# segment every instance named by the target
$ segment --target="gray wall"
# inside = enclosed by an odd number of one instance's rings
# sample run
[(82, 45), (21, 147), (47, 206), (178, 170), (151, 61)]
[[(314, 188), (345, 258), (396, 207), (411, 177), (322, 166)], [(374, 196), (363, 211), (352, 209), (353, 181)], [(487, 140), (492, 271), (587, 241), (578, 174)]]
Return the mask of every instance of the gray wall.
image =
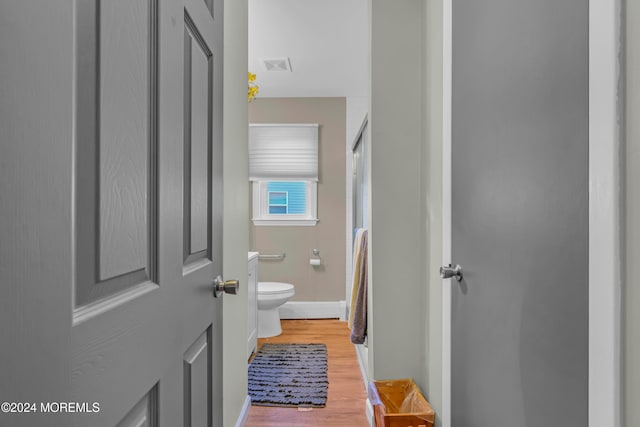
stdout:
[(442, 120), (443, 116), (442, 97), (442, 0), (426, 0), (423, 11), (423, 38), (424, 44), (422, 50), (424, 72), (422, 76), (425, 94), (423, 108), (423, 135), (424, 139), (423, 164), (426, 169), (422, 175), (424, 191), (422, 201), (425, 226), (424, 242), (425, 254), (424, 272), (426, 291), (426, 298), (424, 302), (426, 309), (425, 347), (426, 365), (422, 381), (424, 394), (436, 412), (436, 427), (442, 423), (440, 418), (442, 403), (442, 283), (437, 269), (442, 265), (442, 187), (441, 183), (442, 169)]
[(407, 0), (396, 2), (385, 0), (370, 0), (371, 81), (369, 114), (370, 160), (369, 169), (369, 286), (369, 376), (375, 379), (414, 377), (421, 383), (425, 364), (426, 284), (423, 269), (424, 259), (425, 227), (420, 196), (424, 191), (421, 178), (424, 169), (422, 163), (422, 109), (423, 95), (420, 81), (422, 37), (422, 0)]
[(627, 1), (626, 6), (626, 152), (626, 189), (625, 193), (626, 205), (624, 210), (626, 219), (624, 236), (626, 240), (625, 276), (623, 294), (624, 307), (623, 324), (623, 355), (624, 361), (622, 374), (624, 386), (623, 391), (624, 425), (628, 427), (640, 425), (640, 358), (640, 291), (640, 139), (640, 1)]
[(224, 152), (224, 174), (225, 188), (224, 197), (223, 270), (225, 279), (238, 278), (242, 284), (238, 296), (225, 296), (223, 310), (223, 386), (224, 390), (223, 403), (223, 425), (227, 427), (235, 426), (243, 405), (247, 396), (247, 364), (245, 364), (247, 347), (247, 302), (246, 285), (248, 277), (247, 254), (249, 247), (249, 235), (246, 220), (248, 216), (248, 153), (247, 102), (244, 94), (246, 90), (247, 50), (248, 37), (247, 18), (247, 0), (224, 0), (224, 120), (223, 124)]
[[(340, 301), (345, 299), (346, 249), (345, 245), (346, 179), (345, 165), (346, 161), (345, 143), (346, 133), (346, 98), (257, 98), (249, 106), (249, 123), (316, 123), (320, 125), (319, 136), (318, 224), (314, 227), (255, 226), (250, 223), (251, 249), (263, 253), (287, 253), (284, 261), (260, 261), (259, 268), (259, 281), (282, 281), (294, 284), (296, 293), (293, 301)], [(319, 249), (323, 265), (316, 267), (308, 263), (314, 248)]]

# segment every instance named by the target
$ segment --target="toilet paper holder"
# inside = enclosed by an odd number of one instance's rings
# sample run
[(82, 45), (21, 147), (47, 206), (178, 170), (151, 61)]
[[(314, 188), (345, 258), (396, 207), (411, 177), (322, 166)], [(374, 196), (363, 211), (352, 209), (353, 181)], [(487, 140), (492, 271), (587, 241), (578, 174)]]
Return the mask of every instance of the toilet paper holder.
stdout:
[(309, 264), (315, 267), (316, 266), (320, 266), (321, 264), (321, 259), (319, 258), (320, 252), (318, 249), (314, 248), (312, 251), (313, 256), (319, 257), (317, 258), (310, 258), (309, 260)]

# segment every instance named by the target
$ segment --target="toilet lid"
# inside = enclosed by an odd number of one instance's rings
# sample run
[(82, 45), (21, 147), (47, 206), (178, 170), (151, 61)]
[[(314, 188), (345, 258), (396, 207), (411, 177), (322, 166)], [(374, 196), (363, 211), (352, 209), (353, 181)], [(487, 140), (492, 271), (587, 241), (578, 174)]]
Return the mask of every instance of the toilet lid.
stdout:
[(277, 282), (258, 282), (258, 294), (269, 295), (279, 294), (291, 292), (294, 287), (292, 284)]

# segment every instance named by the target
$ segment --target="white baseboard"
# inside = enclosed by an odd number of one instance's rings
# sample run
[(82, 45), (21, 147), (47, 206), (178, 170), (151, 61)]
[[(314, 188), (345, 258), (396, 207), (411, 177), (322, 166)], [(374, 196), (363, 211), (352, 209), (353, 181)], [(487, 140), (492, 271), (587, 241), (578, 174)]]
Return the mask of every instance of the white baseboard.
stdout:
[(368, 421), (369, 419), (369, 424), (371, 427), (375, 427), (375, 420), (373, 406), (369, 398), (367, 398), (366, 403), (366, 414)]
[(361, 374), (364, 384), (365, 389), (367, 389), (369, 381), (368, 372), (368, 348), (363, 345), (357, 344), (359, 345), (354, 345), (356, 352), (358, 363), (360, 368)]
[(312, 319), (333, 318), (337, 318), (342, 321), (346, 321), (346, 301), (289, 301), (279, 308), (280, 319)]
[(250, 396), (247, 395), (240, 414), (239, 415), (238, 419), (235, 425), (235, 427), (244, 427), (248, 418), (249, 413), (249, 409), (251, 405), (251, 400)]
[[(368, 386), (370, 381), (368, 375), (368, 348), (364, 345), (354, 345), (361, 374), (364, 383), (364, 387), (367, 392), (367, 395), (369, 394)], [(366, 412), (367, 418), (371, 427), (375, 427), (374, 410), (371, 402), (369, 398), (367, 397), (366, 404)]]

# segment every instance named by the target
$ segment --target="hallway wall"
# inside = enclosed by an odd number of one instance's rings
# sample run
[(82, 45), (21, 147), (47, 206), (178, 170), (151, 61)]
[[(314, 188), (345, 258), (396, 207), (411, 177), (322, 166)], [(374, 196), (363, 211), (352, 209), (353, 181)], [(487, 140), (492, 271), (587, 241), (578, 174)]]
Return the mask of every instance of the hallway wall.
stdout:
[[(249, 123), (319, 123), (319, 143), (318, 222), (316, 226), (255, 226), (250, 222), (250, 245), (253, 250), (268, 254), (287, 253), (284, 261), (260, 261), (259, 268), (260, 281), (280, 281), (294, 284), (296, 294), (292, 301), (345, 301), (346, 248), (345, 244), (346, 178), (346, 154), (345, 150), (346, 126), (346, 98), (258, 98), (251, 102), (249, 109)], [(317, 267), (308, 264), (314, 248), (319, 250), (322, 264)]]
[(224, 297), (223, 314), (223, 426), (228, 427), (235, 426), (247, 398), (247, 367), (246, 363), (247, 339), (246, 333), (238, 333), (238, 331), (247, 331), (247, 302), (246, 284), (248, 279), (247, 260), (247, 253), (249, 249), (249, 235), (246, 220), (248, 216), (248, 149), (247, 102), (244, 96), (247, 85), (246, 75), (247, 65), (247, 15), (248, 11), (247, 0), (224, 0), (224, 107), (223, 135), (224, 192), (223, 273), (226, 280), (236, 278), (240, 280), (240, 290), (237, 296), (228, 295)]
[(424, 169), (422, 162), (423, 139), (422, 108), (423, 96), (421, 80), (422, 14), (423, 0), (409, 0), (398, 2), (383, 0), (370, 0), (371, 83), (369, 113), (369, 231), (369, 376), (375, 379), (414, 377), (421, 387), (425, 363), (425, 315), (426, 281), (423, 275), (424, 255), (424, 220), (420, 195), (424, 193), (421, 178)]
[[(412, 327), (409, 334), (421, 334), (414, 340), (405, 340), (401, 345), (406, 353), (414, 351), (416, 344), (421, 349), (414, 356), (424, 362), (424, 369), (409, 364), (405, 365), (401, 354), (394, 359), (390, 353), (380, 349), (381, 345), (388, 345), (393, 324), (384, 325), (393, 310), (388, 310), (388, 314), (379, 316), (377, 310), (370, 356), (370, 374), (375, 378), (396, 373), (415, 373), (417, 381), (437, 413), (441, 413), (442, 397), (441, 321), (442, 285), (436, 270), (442, 262), (441, 220), (442, 214), (442, 194), (440, 186), (442, 147), (442, 0), (425, 0), (421, 12), (422, 20), (422, 46), (408, 45), (405, 50), (420, 49), (422, 74), (417, 86), (424, 96), (421, 107), (423, 145), (419, 149), (423, 166), (418, 172), (422, 182), (421, 219), (407, 223), (420, 227), (421, 243), (417, 244), (414, 239), (409, 239), (407, 245), (422, 252), (421, 272), (416, 275), (424, 278), (424, 289), (414, 289), (417, 303), (424, 305), (424, 328)], [(623, 329), (623, 418), (625, 427), (640, 425), (640, 408), (635, 404), (640, 398), (640, 335), (638, 331), (640, 320), (640, 265), (640, 191), (640, 123), (637, 119), (640, 115), (640, 2), (626, 2), (625, 19), (626, 44), (625, 101), (626, 108), (625, 145), (623, 154), (625, 171), (625, 217), (624, 222), (625, 268)], [(383, 116), (374, 104), (380, 99), (404, 109), (404, 104), (414, 102), (410, 94), (400, 95), (386, 92), (383, 97), (376, 81), (376, 51), (380, 45), (372, 51), (373, 87), (373, 107), (370, 117), (372, 129)], [(372, 259), (372, 266), (382, 250), (375, 248), (376, 229), (381, 223), (381, 218), (375, 218), (372, 228), (374, 253)], [(381, 10), (380, 3), (373, 0), (372, 23), (384, 27), (384, 22), (375, 18)], [(383, 274), (378, 274), (372, 281), (373, 300), (383, 293), (378, 287)], [(406, 33), (387, 34), (391, 43), (398, 43)], [(400, 13), (396, 10), (385, 17), (388, 22), (395, 22)], [(371, 131), (373, 144), (382, 136), (389, 134)], [(410, 2), (403, 2), (403, 11), (415, 7), (414, 14), (419, 8)], [(419, 26), (412, 19), (402, 23), (403, 28)], [(390, 156), (392, 166), (404, 164), (394, 156)], [(403, 166), (416, 172), (412, 161)], [(388, 131), (399, 130), (402, 126), (392, 127)], [(375, 31), (372, 36), (373, 43), (377, 41)], [(402, 297), (394, 296), (392, 301), (399, 301)]]
[(625, 270), (623, 289), (624, 312), (623, 319), (623, 412), (624, 426), (630, 427), (640, 425), (640, 407), (636, 404), (640, 399), (640, 332), (640, 262), (640, 182), (640, 12), (640, 1), (626, 1), (626, 20), (626, 110), (625, 114), (626, 130), (625, 153), (625, 194), (626, 204), (624, 210), (625, 219), (624, 242), (626, 255), (624, 260)]
[(424, 138), (423, 163), (426, 167), (422, 175), (424, 190), (422, 194), (422, 205), (425, 227), (424, 237), (425, 259), (423, 275), (426, 279), (425, 300), (424, 304), (427, 308), (425, 322), (425, 354), (427, 359), (422, 381), (424, 393), (436, 412), (435, 427), (441, 426), (442, 392), (442, 281), (437, 270), (442, 263), (442, 187), (441, 183), (442, 169), (442, 121), (443, 117), (442, 98), (442, 0), (426, 0), (423, 10), (423, 81), (425, 95), (423, 99), (423, 132)]

